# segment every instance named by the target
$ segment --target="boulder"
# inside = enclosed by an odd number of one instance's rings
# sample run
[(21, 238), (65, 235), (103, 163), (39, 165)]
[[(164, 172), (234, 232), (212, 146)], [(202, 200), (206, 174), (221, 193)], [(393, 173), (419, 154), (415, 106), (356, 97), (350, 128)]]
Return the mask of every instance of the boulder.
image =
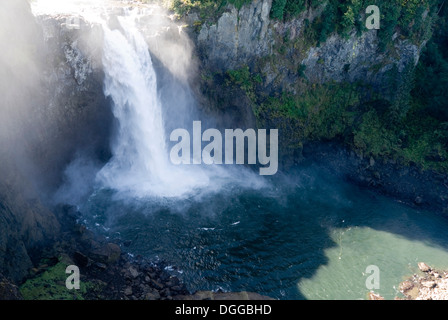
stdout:
[(380, 295), (373, 292), (369, 292), (368, 297), (369, 300), (385, 300), (384, 297), (383, 297)]
[(128, 270), (131, 277), (135, 279), (136, 278), (139, 276), (139, 273), (137, 269), (131, 266)]
[(422, 281), (421, 284), (423, 287), (430, 288), (434, 288), (436, 286), (436, 282), (434, 281)]
[(414, 287), (414, 286), (413, 282), (412, 282), (408, 280), (406, 280), (401, 283), (399, 288), (401, 292), (405, 292), (408, 291)]
[(89, 263), (89, 258), (84, 254), (79, 251), (75, 251), (73, 255), (73, 257), (75, 264), (79, 267), (86, 267)]
[(133, 292), (132, 287), (126, 287), (125, 291), (124, 289), (124, 293), (127, 297), (128, 296), (132, 295)]
[(92, 250), (90, 251), (89, 256), (93, 259), (99, 262), (107, 264), (112, 264), (118, 261), (118, 258), (119, 260), (121, 254), (121, 250), (119, 246), (113, 243), (101, 244), (95, 243), (95, 244)]
[(420, 271), (425, 272), (430, 272), (431, 270), (431, 269), (427, 264), (423, 262), (419, 262), (418, 265), (418, 269), (419, 267)]

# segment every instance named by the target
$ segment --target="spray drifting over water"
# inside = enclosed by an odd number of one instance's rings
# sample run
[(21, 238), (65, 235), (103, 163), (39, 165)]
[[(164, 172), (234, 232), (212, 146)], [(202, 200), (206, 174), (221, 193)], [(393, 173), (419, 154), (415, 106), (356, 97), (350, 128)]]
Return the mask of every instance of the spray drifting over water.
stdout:
[[(263, 185), (260, 178), (243, 168), (218, 167), (206, 168), (199, 166), (175, 166), (170, 161), (165, 132), (168, 122), (171, 127), (174, 121), (165, 115), (163, 109), (176, 110), (177, 105), (173, 105), (173, 99), (162, 99), (159, 93), (156, 73), (147, 43), (154, 44), (154, 38), (163, 34), (157, 30), (152, 30), (155, 35), (146, 39), (137, 26), (137, 21), (144, 16), (145, 21), (155, 18), (154, 26), (164, 27), (160, 20), (160, 7), (135, 5), (131, 7), (122, 4), (123, 2), (102, 0), (90, 2), (82, 1), (57, 1), (71, 4), (64, 7), (50, 0), (37, 0), (33, 11), (38, 14), (66, 14), (70, 19), (74, 16), (82, 17), (87, 22), (101, 25), (103, 31), (102, 62), (105, 77), (104, 82), (104, 94), (111, 98), (113, 113), (117, 121), (115, 135), (111, 143), (112, 158), (96, 175), (96, 182), (102, 187), (110, 188), (135, 197), (157, 196), (168, 197), (179, 197), (192, 194), (199, 194), (203, 191), (216, 191), (228, 183), (251, 187)], [(155, 41), (164, 45), (169, 54), (163, 54), (163, 48), (157, 47), (157, 58), (173, 76), (184, 84), (188, 68), (185, 64), (185, 59), (175, 59), (172, 47), (166, 45), (167, 41), (161, 35), (161, 41)], [(185, 113), (186, 118), (192, 116), (180, 108), (173, 117), (179, 119), (179, 114)], [(176, 47), (177, 55), (186, 57), (190, 55)], [(184, 92), (171, 92), (181, 97), (189, 96)], [(117, 16), (117, 5), (121, 13)], [(172, 59), (162, 59), (167, 55)]]

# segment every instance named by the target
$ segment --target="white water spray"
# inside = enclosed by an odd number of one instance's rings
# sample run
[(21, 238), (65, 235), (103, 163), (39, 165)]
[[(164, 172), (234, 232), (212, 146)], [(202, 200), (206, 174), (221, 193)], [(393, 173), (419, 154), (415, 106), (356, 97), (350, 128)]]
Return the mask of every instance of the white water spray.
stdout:
[(209, 181), (207, 176), (201, 170), (195, 170), (194, 174), (185, 168), (175, 167), (169, 161), (165, 137), (162, 115), (162, 104), (158, 97), (156, 76), (147, 44), (134, 24), (132, 16), (118, 17), (120, 29), (111, 30), (107, 25), (103, 24), (104, 34), (103, 64), (105, 75), (104, 93), (111, 97), (113, 102), (113, 112), (118, 121), (118, 129), (116, 138), (112, 145), (113, 158), (109, 162), (98, 174), (97, 179), (105, 186), (122, 191), (129, 191), (140, 196), (150, 195), (169, 196), (177, 196), (195, 188), (207, 185)]
[[(110, 188), (133, 197), (182, 197), (192, 194), (197, 195), (204, 191), (219, 191), (224, 184), (230, 183), (253, 188), (264, 185), (255, 174), (243, 168), (218, 167), (206, 168), (202, 166), (174, 165), (170, 161), (168, 148), (166, 144), (165, 123), (162, 110), (165, 106), (157, 91), (157, 79), (147, 42), (136, 25), (139, 14), (151, 12), (151, 6), (135, 5), (132, 10), (123, 5), (121, 9), (127, 14), (120, 16), (114, 15), (113, 28), (108, 24), (109, 14), (120, 1), (99, 0), (89, 3), (83, 0), (36, 0), (34, 10), (39, 14), (54, 14), (63, 13), (69, 17), (78, 16), (92, 24), (101, 25), (103, 30), (102, 57), (101, 59), (105, 77), (104, 84), (104, 94), (111, 99), (113, 113), (117, 121), (116, 132), (111, 144), (112, 158), (96, 175), (96, 181), (100, 187)], [(72, 4), (65, 7), (55, 5), (59, 1)], [(170, 72), (169, 60), (162, 62)], [(181, 50), (176, 53), (170, 52), (170, 56), (182, 55)], [(170, 105), (170, 110), (176, 110), (175, 106)]]

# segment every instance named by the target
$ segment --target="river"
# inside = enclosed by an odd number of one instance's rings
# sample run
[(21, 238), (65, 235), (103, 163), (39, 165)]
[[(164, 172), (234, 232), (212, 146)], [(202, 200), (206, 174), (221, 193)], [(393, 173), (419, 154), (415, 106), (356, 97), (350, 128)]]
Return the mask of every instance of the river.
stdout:
[(329, 177), (320, 175), (319, 170), (311, 165), (271, 179), (265, 187), (253, 189), (230, 184), (215, 192), (196, 197), (182, 199), (136, 199), (122, 198), (110, 189), (97, 190), (82, 207), (88, 225), (109, 237), (127, 243), (129, 252), (152, 259), (165, 261), (174, 267), (172, 272), (185, 282), (189, 290), (255, 291), (278, 299), (365, 299), (369, 290), (366, 286), (368, 266), (377, 266), (379, 271), (379, 289), (374, 291), (389, 300), (399, 295), (397, 288), (400, 282), (417, 271), (417, 262), (423, 261), (437, 268), (448, 268), (448, 221), (431, 212), (420, 211), (393, 200)]
[[(324, 174), (312, 163), (269, 177), (260, 177), (254, 169), (239, 165), (204, 166), (186, 165), (175, 166), (168, 161), (169, 147), (167, 127), (182, 128), (198, 115), (188, 87), (176, 85), (174, 77), (163, 81), (159, 71), (155, 70), (149, 47), (137, 25), (139, 11), (123, 9), (123, 14), (115, 19), (104, 18), (105, 14), (97, 14), (93, 20), (103, 28), (102, 61), (104, 73), (104, 94), (109, 97), (116, 124), (111, 143), (112, 158), (95, 173), (95, 178), (84, 182), (74, 160), (69, 178), (78, 179), (78, 185), (92, 183), (93, 191), (77, 204), (87, 226), (124, 245), (129, 253), (169, 263), (168, 269), (184, 281), (189, 290), (253, 291), (279, 299), (366, 299), (368, 291), (369, 266), (375, 266), (378, 287), (375, 291), (390, 300), (398, 294), (397, 287), (402, 280), (416, 271), (418, 262), (423, 261), (435, 268), (448, 268), (448, 221), (435, 213), (418, 210)], [(166, 47), (167, 54), (185, 56), (183, 49)], [(67, 200), (74, 192), (62, 188)], [(81, 12), (89, 20), (86, 10)], [(165, 69), (173, 72), (169, 65)]]

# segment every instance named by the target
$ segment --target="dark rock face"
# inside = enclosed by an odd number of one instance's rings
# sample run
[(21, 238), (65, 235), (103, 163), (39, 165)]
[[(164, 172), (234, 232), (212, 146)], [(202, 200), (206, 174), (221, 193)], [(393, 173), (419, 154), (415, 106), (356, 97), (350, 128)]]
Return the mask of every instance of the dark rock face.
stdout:
[(302, 155), (304, 160), (310, 161), (320, 166), (330, 174), (335, 175), (361, 186), (375, 190), (378, 192), (401, 200), (412, 206), (416, 206), (433, 210), (438, 213), (448, 217), (448, 176), (431, 171), (422, 171), (414, 166), (405, 167), (392, 161), (376, 161), (372, 158), (366, 158), (358, 155), (337, 143), (309, 143), (304, 146)]
[(223, 13), (216, 23), (210, 26), (204, 25), (201, 29), (197, 37), (198, 46), (204, 59), (203, 60), (207, 68), (214, 70), (224, 70), (237, 68), (251, 60), (265, 56), (271, 53), (273, 49), (274, 41), (273, 33), (269, 16), (272, 0), (265, 0), (261, 1), (254, 1), (238, 10), (230, 4), (227, 11)]
[(61, 172), (77, 153), (87, 154), (101, 162), (107, 161), (110, 156), (109, 145), (109, 139), (113, 117), (109, 102), (103, 94), (103, 74), (101, 61), (102, 53), (102, 30), (100, 26), (93, 26), (81, 20), (79, 29), (75, 29), (64, 27), (67, 17), (61, 16), (38, 16), (39, 22), (43, 32), (43, 40), (46, 46), (47, 65), (43, 73), (47, 104), (41, 105), (38, 111), (45, 119), (45, 126), (48, 130), (39, 142), (40, 150), (36, 158), (39, 168), (45, 182), (50, 188), (55, 187), (61, 182)]
[(0, 174), (1, 178), (0, 187), (0, 271), (5, 277), (14, 281), (20, 281), (25, 275), (28, 269), (32, 264), (32, 255), (37, 252), (36, 248), (51, 240), (58, 234), (59, 225), (52, 213), (42, 205), (39, 199), (36, 187), (38, 181), (34, 179), (34, 163), (25, 156), (35, 144), (39, 129), (31, 124), (36, 109), (44, 100), (40, 79), (44, 60), (42, 52), (43, 46), (42, 35), (26, 1), (9, 1), (2, 6), (1, 14), (1, 26), (4, 31), (0, 36), (0, 43), (5, 44), (5, 48), (0, 55), (0, 63), (1, 69), (6, 71), (0, 77), (0, 94), (2, 98), (0, 104), (0, 111), (2, 115), (0, 122)]
[(38, 258), (41, 248), (55, 239), (59, 233), (59, 223), (53, 213), (44, 207), (37, 201), (30, 202), (19, 194), (15, 194), (12, 198), (9, 193), (11, 190), (0, 189), (0, 194), (4, 195), (8, 194), (9, 197), (0, 198), (0, 271), (8, 278), (16, 282), (21, 281), (28, 271), (33, 265), (34, 258)]
[[(100, 162), (109, 158), (108, 141), (112, 116), (109, 105), (102, 91), (103, 76), (101, 72), (98, 48), (95, 44), (101, 36), (100, 30), (81, 24), (80, 30), (61, 27), (66, 18), (62, 17), (44, 19), (38, 23), (32, 14), (28, 2), (23, 0), (5, 2), (0, 13), (2, 29), (8, 31), (0, 34), (0, 43), (5, 44), (5, 48), (0, 55), (0, 68), (5, 71), (0, 77), (0, 111), (2, 115), (0, 121), (0, 273), (16, 282), (21, 281), (35, 261), (44, 246), (55, 240), (60, 234), (60, 225), (56, 217), (43, 203), (47, 201), (47, 197), (61, 182), (64, 169), (77, 152), (91, 153)], [(87, 27), (91, 32), (84, 32), (83, 27)]]
[[(330, 81), (366, 81), (375, 86), (381, 86), (385, 79), (385, 73), (395, 66), (400, 73), (409, 65), (417, 65), (421, 50), (425, 43), (416, 45), (407, 40), (400, 40), (396, 34), (392, 40), (396, 49), (395, 59), (390, 52), (378, 53), (378, 37), (376, 31), (368, 31), (358, 36), (354, 30), (348, 38), (334, 34), (318, 47), (301, 48), (298, 42), (305, 42), (304, 32), (306, 23), (310, 23), (322, 14), (322, 6), (304, 12), (290, 21), (278, 21), (270, 18), (272, 0), (251, 1), (238, 10), (233, 5), (228, 5), (225, 12), (212, 25), (204, 24), (197, 34), (193, 34), (203, 65), (214, 72), (240, 68), (245, 65), (254, 66), (258, 65), (266, 77), (266, 88), (276, 87), (281, 88), (293, 87), (298, 80), (297, 70), (300, 65), (305, 66), (305, 74), (311, 83), (322, 83)], [(278, 54), (278, 49), (286, 37), (288, 43), (287, 54)], [(191, 25), (200, 20), (197, 16), (187, 16), (186, 21)], [(275, 57), (269, 62), (262, 62), (265, 57)], [(372, 66), (378, 66), (378, 71), (372, 71)]]
[(2, 275), (0, 273), (0, 300), (22, 300), (22, 297), (17, 286), (16, 285), (12, 283)]

